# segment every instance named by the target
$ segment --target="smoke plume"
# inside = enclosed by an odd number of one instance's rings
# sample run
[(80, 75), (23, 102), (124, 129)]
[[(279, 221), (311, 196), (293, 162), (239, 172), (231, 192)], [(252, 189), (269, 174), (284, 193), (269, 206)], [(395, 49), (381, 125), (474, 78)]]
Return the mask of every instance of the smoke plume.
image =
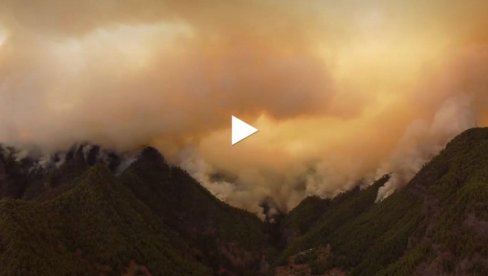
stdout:
[[(308, 195), (333, 197), (354, 187), (367, 185), (382, 173), (392, 173), (392, 179), (379, 191), (379, 201), (407, 183), (420, 167), (441, 149), (448, 140), (467, 128), (488, 123), (488, 36), (485, 12), (488, 4), (477, 1), (442, 3), (420, 1), (406, 5), (404, 1), (344, 1), (337, 3), (322, 1), (213, 1), (195, 2), (142, 0), (64, 1), (59, 0), (31, 1), (3, 0), (0, 4), (0, 142), (27, 148), (39, 148), (48, 152), (66, 148), (76, 142), (87, 141), (122, 150), (148, 145), (158, 147), (170, 161), (185, 168), (216, 196), (236, 206), (260, 213), (260, 202), (273, 202), (273, 208), (286, 212)], [(230, 146), (230, 115), (235, 115), (255, 125), (261, 132), (236, 146)]]
[(458, 134), (468, 129), (476, 126), (476, 117), (473, 112), (472, 99), (463, 94), (447, 99), (435, 114), (430, 123), (421, 120), (413, 122), (407, 129), (398, 146), (393, 152), (391, 157), (387, 160), (383, 168), (378, 171), (378, 177), (388, 173), (392, 173), (390, 179), (384, 186), (379, 189), (377, 200), (381, 201), (390, 195), (396, 190), (409, 182), (422, 167), (424, 165), (444, 148), (447, 143)]

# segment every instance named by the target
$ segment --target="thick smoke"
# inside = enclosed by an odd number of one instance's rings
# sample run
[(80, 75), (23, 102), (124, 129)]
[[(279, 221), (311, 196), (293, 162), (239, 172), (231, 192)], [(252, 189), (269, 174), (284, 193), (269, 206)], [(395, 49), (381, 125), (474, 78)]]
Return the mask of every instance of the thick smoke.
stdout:
[(409, 182), (422, 167), (437, 154), (441, 151), (450, 140), (460, 133), (468, 129), (476, 126), (477, 122), (472, 103), (472, 98), (463, 94), (446, 99), (434, 115), (431, 122), (420, 120), (413, 122), (407, 129), (398, 146), (382, 168), (378, 172), (379, 177), (388, 173), (392, 174), (389, 181), (378, 191), (377, 201), (381, 201), (390, 195), (396, 190)]
[[(195, 14), (193, 8), (171, 2), (163, 5), (150, 1), (131, 11), (131, 1), (118, 4), (114, 2), (67, 5), (65, 1), (52, 1), (22, 5), (16, 1), (6, 2), (2, 14), (8, 35), (0, 50), (0, 113), (2, 117), (0, 138), (5, 142), (36, 143), (54, 147), (81, 139), (128, 147), (158, 140), (167, 140), (173, 146), (193, 140), (214, 130), (227, 127), (227, 118), (233, 113), (254, 117), (264, 113), (279, 119), (291, 118), (300, 115), (325, 113), (324, 109), (334, 92), (329, 79), (327, 64), (313, 53), (311, 39), (294, 28), (294, 24), (303, 21), (299, 14), (276, 10), (276, 16), (291, 20), (278, 27), (276, 20), (260, 18), (255, 21), (249, 18), (255, 10), (249, 7), (243, 8), (227, 28), (224, 23), (232, 18), (224, 18), (214, 23), (214, 16), (228, 12), (229, 5), (217, 4), (213, 7), (201, 7), (202, 15)], [(68, 20), (63, 12), (70, 12), (76, 8), (76, 16)], [(277, 27), (287, 31), (286, 36), (274, 33)], [(167, 8), (174, 10), (168, 15)]]
[[(26, 147), (40, 147), (46, 151), (54, 151), (77, 142), (87, 141), (125, 150), (149, 144), (158, 147), (170, 161), (184, 167), (218, 197), (234, 205), (258, 212), (263, 201), (282, 211), (291, 209), (307, 195), (332, 197), (353, 187), (367, 185), (384, 173), (392, 173), (392, 179), (380, 190), (379, 201), (406, 184), (422, 165), (440, 150), (448, 140), (467, 128), (488, 123), (488, 54), (486, 3), (441, 5), (421, 2), (408, 6), (402, 1), (378, 1), (374, 5), (360, 1), (343, 1), (339, 3), (320, 1), (207, 1), (189, 4), (182, 1), (129, 0), (79, 1), (22, 1), (6, 0), (0, 3), (0, 142)], [(230, 117), (232, 113), (256, 125), (261, 132), (236, 146), (230, 146)]]

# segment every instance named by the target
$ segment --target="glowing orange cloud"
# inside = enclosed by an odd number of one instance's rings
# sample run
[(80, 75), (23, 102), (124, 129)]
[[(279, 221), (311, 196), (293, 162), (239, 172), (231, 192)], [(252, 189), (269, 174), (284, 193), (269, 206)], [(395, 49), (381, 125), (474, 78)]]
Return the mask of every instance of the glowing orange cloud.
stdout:
[[(261, 199), (273, 197), (281, 209), (289, 209), (306, 195), (332, 196), (358, 185), (366, 185), (379, 174), (393, 172), (397, 177), (383, 190), (386, 195), (405, 183), (421, 163), (426, 161), (453, 136), (466, 128), (487, 123), (488, 31), (484, 12), (488, 3), (475, 1), (443, 3), (392, 1), (343, 1), (339, 4), (320, 1), (208, 1), (189, 4), (178, 1), (75, 1), (30, 1), (28, 6), (20, 1), (6, 0), (0, 6), (0, 141), (54, 150), (82, 139), (121, 149), (133, 148), (145, 144), (157, 145), (172, 162), (182, 165), (214, 193), (235, 205), (256, 210)], [(235, 148), (228, 145), (229, 118), (232, 113), (257, 124), (261, 132)], [(229, 175), (228, 179), (214, 180), (212, 174)]]

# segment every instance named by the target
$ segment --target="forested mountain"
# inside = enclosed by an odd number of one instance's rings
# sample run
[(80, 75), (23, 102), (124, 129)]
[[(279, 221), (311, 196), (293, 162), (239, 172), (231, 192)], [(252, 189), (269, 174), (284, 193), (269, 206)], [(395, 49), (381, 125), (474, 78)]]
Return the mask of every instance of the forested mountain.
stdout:
[(309, 275), (488, 275), (488, 129), (471, 129), (451, 141), (443, 151), (424, 167), (407, 186), (381, 202), (376, 202), (377, 190), (390, 179), (387, 175), (363, 189), (356, 188), (333, 199), (307, 198), (293, 210), (270, 221), (261, 221), (254, 214), (232, 207), (217, 199), (182, 169), (169, 165), (157, 150), (149, 147), (134, 153), (121, 154), (88, 144), (73, 146), (70, 150), (45, 157), (34, 157), (7, 147), (0, 148), (0, 275)]

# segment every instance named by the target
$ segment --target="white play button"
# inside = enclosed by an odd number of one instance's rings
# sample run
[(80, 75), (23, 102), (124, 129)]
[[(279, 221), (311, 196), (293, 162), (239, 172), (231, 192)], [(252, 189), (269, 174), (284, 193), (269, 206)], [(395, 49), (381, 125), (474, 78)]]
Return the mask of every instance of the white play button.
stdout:
[(232, 115), (232, 145), (236, 144), (237, 143), (255, 133), (259, 130), (236, 117)]

